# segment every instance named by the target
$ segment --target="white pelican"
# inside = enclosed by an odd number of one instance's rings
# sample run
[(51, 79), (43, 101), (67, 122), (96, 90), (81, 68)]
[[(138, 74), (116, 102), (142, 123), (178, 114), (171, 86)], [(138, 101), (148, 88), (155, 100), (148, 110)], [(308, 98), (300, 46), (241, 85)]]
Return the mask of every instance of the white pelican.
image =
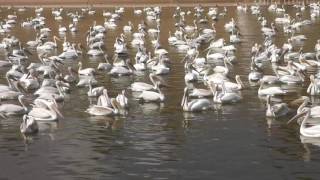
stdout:
[(310, 75), (310, 83), (307, 89), (307, 93), (313, 96), (314, 95), (319, 95), (320, 93), (320, 88), (316, 80), (315, 79), (314, 75)]
[(53, 98), (53, 102), (50, 102), (46, 100), (42, 100), (40, 99), (37, 101), (41, 101), (41, 103), (46, 107), (33, 107), (29, 113), (28, 114), (28, 115), (33, 117), (36, 121), (54, 121), (58, 120), (58, 115), (63, 118), (63, 116), (59, 110), (57, 106), (56, 102)]
[(151, 52), (149, 52), (149, 55), (146, 55), (146, 54), (139, 56), (141, 57), (137, 56), (135, 58), (135, 64), (133, 65), (136, 70), (139, 71), (144, 71), (148, 68), (147, 67), (146, 63), (147, 59), (151, 59)]
[(226, 23), (224, 26), (226, 31), (231, 32), (237, 29), (236, 23), (235, 22), (233, 18), (232, 18), (230, 22)]
[(275, 3), (277, 2), (273, 3), (268, 6), (268, 10), (271, 11), (275, 11), (277, 7), (277, 3)]
[(226, 56), (225, 56), (223, 60), (224, 64), (224, 66), (220, 66), (220, 65), (214, 67), (213, 69), (214, 73), (220, 73), (224, 75), (227, 75), (229, 73), (229, 69), (228, 64), (231, 66), (233, 66), (228, 60)]
[(38, 89), (40, 86), (38, 78), (35, 74), (35, 70), (33, 69), (31, 69), (28, 74), (24, 74), (19, 80), (20, 83), (25, 90), (31, 90)]
[(82, 62), (79, 62), (78, 65), (79, 66), (78, 73), (80, 75), (89, 76), (90, 75), (94, 75), (95, 73), (95, 69), (93, 68), (88, 68), (82, 69)]
[(77, 72), (71, 67), (69, 65), (68, 70), (68, 74), (64, 76), (64, 80), (69, 83), (73, 83), (76, 82), (77, 78), (76, 76)]
[(128, 67), (120, 66), (112, 66), (114, 67), (110, 70), (109, 74), (119, 76), (124, 76), (133, 74), (134, 70)]
[(260, 81), (260, 86), (258, 91), (258, 95), (262, 96), (267, 95), (283, 95), (287, 93), (287, 92), (279, 87), (271, 87), (263, 88), (263, 86), (265, 83), (264, 81)]
[(216, 33), (215, 23), (213, 22), (211, 25), (212, 29), (210, 28), (203, 29), (202, 32), (204, 34), (212, 34)]
[[(224, 82), (224, 86), (227, 91), (238, 91), (243, 89), (244, 87), (245, 89), (245, 86), (241, 79), (239, 75), (236, 75), (235, 77), (236, 83), (228, 81), (226, 81)], [(223, 88), (221, 87), (220, 87), (221, 89)]]
[(26, 115), (24, 115), (23, 118), (23, 120), (20, 126), (20, 132), (23, 134), (30, 134), (37, 133), (39, 129), (38, 125), (34, 118), (34, 117)]
[(153, 84), (149, 84), (142, 82), (135, 82), (130, 85), (132, 86), (130, 86), (132, 91), (148, 91), (153, 89), (155, 90), (157, 88), (155, 78), (156, 75), (152, 73), (150, 73), (149, 76), (149, 78), (152, 83)]
[(98, 70), (110, 71), (112, 68), (112, 63), (111, 65), (108, 59), (108, 55), (106, 53), (104, 56), (105, 62), (103, 63), (99, 63), (97, 67)]
[(19, 95), (18, 97), (19, 103), (20, 101), (21, 106), (13, 104), (1, 104), (0, 107), (0, 113), (6, 116), (17, 115), (21, 115), (26, 113), (28, 109), (24, 103), (23, 104), (23, 99), (24, 95)]
[(191, 63), (185, 62), (187, 63), (186, 68), (187, 66), (187, 71), (184, 77), (185, 82), (190, 82), (197, 81), (199, 76), (199, 74), (195, 68), (193, 67)]
[(319, 51), (320, 53), (320, 39), (318, 39), (314, 49), (317, 53)]
[(146, 90), (141, 93), (138, 98), (139, 99), (143, 100), (145, 102), (163, 102), (165, 100), (165, 96), (160, 89), (159, 86), (160, 83), (158, 82), (155, 84), (157, 85), (156, 88), (158, 92), (150, 91), (146, 91)]
[(304, 118), (301, 123), (300, 128), (300, 134), (306, 137), (312, 137), (316, 138), (320, 137), (320, 125), (318, 124), (313, 125), (311, 126), (307, 126), (307, 121), (315, 118), (310, 117), (311, 113), (311, 111), (312, 110), (308, 109), (302, 112), (303, 113), (298, 114), (288, 121), (288, 123), (289, 123), (294, 120), (299, 119), (299, 118), (304, 116)]
[(196, 20), (193, 21), (194, 26), (187, 25), (184, 29), (187, 33), (189, 33), (193, 32), (198, 29), (196, 22)]
[(88, 97), (96, 97), (100, 96), (103, 92), (104, 89), (106, 89), (102, 86), (93, 88), (92, 85), (92, 79), (90, 79), (89, 82), (89, 91), (87, 93)]
[(191, 90), (192, 89), (191, 93), (189, 93), (189, 96), (192, 97), (202, 98), (205, 97), (209, 97), (213, 96), (212, 91), (209, 89), (193, 88), (192, 86)]
[[(58, 57), (64, 59), (75, 59), (80, 56), (78, 55), (82, 53), (75, 48), (76, 44), (74, 42), (71, 46), (67, 47), (66, 48)], [(78, 44), (79, 48), (81, 45), (82, 44)]]
[(88, 51), (87, 54), (91, 56), (101, 56), (105, 53), (104, 52), (99, 45), (99, 49), (97, 49), (93, 48)]
[(66, 33), (67, 29), (65, 26), (63, 26), (59, 25), (59, 30), (58, 28), (59, 33)]
[(211, 91), (212, 89), (213, 98), (213, 102), (216, 103), (222, 104), (229, 103), (234, 103), (238, 102), (243, 98), (237, 93), (233, 92), (229, 92), (225, 89), (224, 85), (224, 81), (222, 84), (222, 92), (218, 93), (217, 87), (219, 86), (216, 84), (211, 83), (210, 85)]
[[(0, 99), (2, 100), (17, 99), (19, 95), (22, 95), (22, 93), (17, 91), (11, 90), (7, 90), (9, 91), (4, 91), (0, 92)], [(18, 85), (19, 87), (19, 84)]]
[(57, 42), (57, 40), (61, 41), (58, 37), (54, 36), (53, 37), (54, 42), (50, 41), (46, 42), (42, 44), (39, 44), (37, 47), (37, 51), (48, 51), (56, 49), (58, 47)]
[(128, 99), (125, 94), (125, 90), (122, 90), (121, 93), (118, 94), (116, 98), (117, 101), (122, 108), (125, 109), (129, 107), (128, 100)]
[(285, 15), (283, 17), (279, 17), (275, 18), (275, 23), (280, 24), (290, 24), (291, 20), (291, 17), (287, 14), (283, 14)]
[(230, 43), (240, 43), (241, 41), (240, 37), (240, 33), (239, 32), (235, 33), (232, 31), (232, 33), (229, 38)]
[(280, 103), (273, 105), (271, 105), (271, 97), (269, 94), (267, 97), (267, 104), (266, 117), (278, 117), (286, 115), (289, 111), (289, 109), (286, 103)]
[(184, 93), (181, 104), (183, 111), (194, 112), (202, 111), (210, 109), (210, 105), (211, 105), (209, 100), (205, 99), (197, 99), (191, 100), (189, 103), (188, 96), (188, 88), (186, 87), (185, 86)]
[(79, 87), (89, 86), (89, 81), (91, 80), (92, 85), (94, 85), (98, 84), (98, 82), (95, 78), (94, 76), (86, 76), (80, 75), (79, 78), (79, 82), (75, 85)]
[(283, 75), (279, 77), (279, 81), (283, 83), (290, 84), (296, 84), (303, 83), (304, 81), (304, 77), (300, 71), (302, 70), (300, 70), (296, 72), (296, 75)]
[(103, 94), (98, 97), (97, 105), (100, 106), (108, 107), (112, 107), (111, 100), (108, 95), (107, 89), (104, 89), (103, 92)]
[[(55, 84), (56, 85), (56, 89), (58, 92), (55, 91), (55, 88), (52, 88), (52, 90), (54, 91), (50, 92), (50, 88), (49, 87), (51, 86), (46, 86), (48, 91), (46, 93), (46, 90), (40, 93), (37, 99), (51, 100), (52, 98), (59, 102), (65, 101), (64, 100), (65, 96), (65, 92), (63, 90), (62, 86), (63, 86), (67, 85), (61, 81), (56, 81)], [(39, 93), (38, 89), (36, 92), (37, 93)]]
[(119, 114), (120, 106), (116, 100), (117, 99), (112, 98), (111, 101), (112, 108), (110, 107), (95, 105), (89, 107), (86, 111), (88, 113), (92, 115), (99, 116), (104, 116), (115, 115)]
[(300, 103), (302, 104), (298, 107), (297, 112), (297, 114), (303, 113), (304, 111), (309, 110), (311, 111), (310, 117), (313, 118), (319, 118), (320, 116), (320, 106), (317, 106), (307, 107), (307, 103), (308, 104), (310, 103), (310, 99), (309, 97), (305, 97), (303, 101), (303, 103)]

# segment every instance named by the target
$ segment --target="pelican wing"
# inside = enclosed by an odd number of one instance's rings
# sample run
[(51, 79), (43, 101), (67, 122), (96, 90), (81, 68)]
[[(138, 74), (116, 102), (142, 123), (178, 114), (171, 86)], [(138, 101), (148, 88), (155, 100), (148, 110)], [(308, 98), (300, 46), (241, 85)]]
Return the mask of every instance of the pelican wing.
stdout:
[(147, 101), (159, 101), (160, 99), (160, 94), (156, 92), (150, 91), (143, 91), (139, 96), (139, 98), (144, 100)]
[(46, 119), (51, 118), (51, 114), (50, 113), (47, 109), (41, 108), (33, 108), (29, 113), (28, 115), (35, 117), (33, 118), (37, 118)]

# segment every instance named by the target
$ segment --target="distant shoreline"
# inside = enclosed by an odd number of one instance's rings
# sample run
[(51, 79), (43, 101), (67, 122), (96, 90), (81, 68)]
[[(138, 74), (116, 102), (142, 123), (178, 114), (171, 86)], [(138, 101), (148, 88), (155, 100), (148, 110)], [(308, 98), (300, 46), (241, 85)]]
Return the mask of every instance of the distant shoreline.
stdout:
[[(181, 6), (192, 7), (198, 4), (205, 6), (216, 6), (214, 5), (223, 6), (235, 6), (238, 2), (231, 0), (227, 2), (223, 2), (222, 0), (199, 0), (195, 2), (192, 0), (185, 0), (181, 2), (183, 0), (149, 0), (148, 3), (142, 2), (137, 1), (139, 0), (97, 0), (93, 3), (89, 0), (40, 0), (10, 0), (12, 1), (4, 0), (0, 0), (0, 6), (5, 7), (11, 6), (18, 7), (34, 7), (38, 6), (47, 7), (89, 7), (87, 6), (96, 7), (114, 7), (118, 6), (129, 7), (138, 7), (155, 6), (170, 7)], [(268, 5), (265, 3), (260, 3), (260, 5)], [(255, 3), (246, 3), (249, 5)]]

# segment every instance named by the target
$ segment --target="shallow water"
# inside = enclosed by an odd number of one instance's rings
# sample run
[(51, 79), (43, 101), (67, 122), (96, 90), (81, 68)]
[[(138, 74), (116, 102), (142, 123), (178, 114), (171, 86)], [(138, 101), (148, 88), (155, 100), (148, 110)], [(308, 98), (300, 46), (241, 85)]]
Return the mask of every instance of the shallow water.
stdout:
[[(62, 110), (65, 118), (56, 123), (48, 124), (41, 124), (41, 132), (25, 141), (19, 131), (21, 118), (12, 118), (0, 121), (0, 179), (184, 179), (318, 179), (319, 175), (320, 162), (319, 155), (320, 151), (316, 139), (311, 143), (302, 144), (296, 124), (288, 126), (286, 122), (294, 113), (284, 118), (273, 120), (265, 118), (265, 104), (257, 97), (257, 87), (251, 87), (241, 91), (244, 99), (241, 103), (216, 107), (214, 111), (209, 111), (201, 113), (185, 113), (181, 110), (180, 106), (184, 85), (183, 77), (184, 73), (183, 66), (180, 62), (184, 55), (178, 53), (173, 47), (169, 47), (167, 41), (169, 30), (174, 32), (174, 20), (172, 16), (173, 9), (164, 7), (161, 19), (161, 43), (169, 52), (169, 56), (172, 62), (170, 75), (162, 77), (173, 87), (163, 89), (167, 99), (163, 104), (142, 104), (137, 101), (129, 90), (130, 104), (128, 115), (111, 118), (107, 117), (93, 117), (84, 112), (89, 105), (90, 99), (86, 96), (87, 89), (72, 88), (72, 93), (65, 101)], [(237, 46), (237, 61), (232, 70), (232, 75), (239, 74), (246, 84), (249, 71), (251, 45), (255, 42), (263, 42), (256, 16), (235, 11), (235, 7), (228, 7), (228, 14), (217, 22), (217, 38), (222, 37), (228, 38), (228, 34), (222, 29), (224, 24), (234, 17), (239, 26), (243, 42)], [(126, 88), (134, 81), (138, 80), (149, 82), (147, 73), (133, 76), (116, 78), (101, 72), (97, 76), (100, 85), (107, 86), (109, 95), (114, 96), (122, 89)], [(127, 8), (119, 24), (119, 28), (114, 31), (108, 31), (106, 35), (107, 53), (111, 56), (113, 52), (113, 45), (115, 37), (121, 33), (123, 25), (130, 19), (136, 26), (144, 16), (133, 16), (133, 9)], [(68, 41), (85, 43), (85, 33), (94, 20), (99, 24), (103, 24), (102, 9), (97, 9), (96, 15), (85, 17), (79, 24), (81, 28), (77, 34), (66, 33)], [(318, 30), (320, 26), (319, 20), (315, 20), (311, 26), (307, 26), (301, 29), (301, 33), (306, 35), (308, 39), (304, 46), (304, 51), (312, 51), (316, 41), (320, 36)], [(24, 43), (35, 37), (35, 30), (21, 28), (18, 24), (11, 33), (20, 39)], [(58, 35), (57, 30), (59, 23), (52, 18), (50, 10), (46, 9), (44, 13), (47, 24), (53, 30), (52, 35)], [(83, 61), (84, 67), (96, 67), (101, 60), (89, 58), (85, 55), (77, 60)], [(287, 102), (304, 94), (306, 85), (294, 87), (297, 93), (293, 93), (284, 98)], [(34, 14), (33, 10), (28, 9), (25, 13), (18, 13), (20, 22)], [(279, 33), (275, 40), (280, 47), (285, 40), (283, 33)], [(1, 16), (3, 20), (12, 10), (2, 9)], [(269, 20), (276, 16), (263, 9), (263, 13)], [(64, 21), (60, 23), (67, 26), (72, 21), (64, 15)], [(295, 10), (289, 8), (289, 14), (296, 14)], [(8, 70), (0, 69), (1, 77)], [(76, 68), (77, 61), (68, 62)], [(302, 16), (310, 17), (307, 10)], [(150, 23), (148, 27), (155, 27), (155, 23)], [(37, 57), (33, 55), (30, 59), (36, 61)], [(135, 50), (130, 49), (132, 58)], [(190, 17), (187, 22), (193, 23)], [(61, 46), (57, 51), (61, 53)], [(76, 9), (67, 9), (68, 12)]]

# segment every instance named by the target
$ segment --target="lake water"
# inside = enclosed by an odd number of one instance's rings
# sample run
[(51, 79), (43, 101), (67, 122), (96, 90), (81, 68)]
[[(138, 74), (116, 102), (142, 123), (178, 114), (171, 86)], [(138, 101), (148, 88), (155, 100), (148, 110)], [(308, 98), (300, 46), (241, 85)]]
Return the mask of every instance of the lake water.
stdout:
[[(169, 56), (172, 62), (170, 74), (162, 77), (171, 87), (162, 89), (167, 98), (162, 104), (139, 103), (128, 90), (130, 108), (126, 116), (108, 117), (94, 117), (84, 112), (88, 108), (90, 101), (86, 94), (88, 88), (77, 88), (73, 86), (70, 96), (66, 98), (61, 110), (65, 117), (56, 123), (46, 124), (40, 124), (42, 131), (25, 141), (19, 130), (21, 117), (0, 120), (0, 179), (43, 179), (50, 180), (62, 179), (201, 179), (319, 179), (320, 149), (316, 144), (320, 142), (313, 139), (313, 143), (302, 143), (297, 125), (286, 125), (287, 120), (294, 115), (295, 109), (286, 117), (274, 120), (265, 118), (265, 105), (257, 96), (257, 87), (249, 87), (241, 92), (244, 99), (238, 104), (215, 107), (215, 110), (198, 113), (184, 113), (180, 106), (184, 85), (184, 72), (183, 65), (180, 61), (184, 55), (178, 53), (174, 47), (170, 47), (167, 42), (169, 31), (174, 32), (173, 8), (163, 8), (161, 19), (161, 43), (169, 52)], [(233, 16), (240, 29), (243, 42), (237, 46), (237, 61), (232, 70), (232, 76), (238, 73), (248, 86), (247, 76), (249, 71), (251, 45), (256, 42), (260, 43), (264, 41), (256, 17), (250, 13), (237, 12), (235, 7), (228, 7), (228, 12), (226, 16), (219, 19), (216, 25), (217, 29), (217, 37), (229, 38), (223, 27)], [(114, 96), (135, 81), (142, 81), (149, 82), (148, 73), (125, 77), (112, 77), (100, 71), (97, 76), (100, 85), (104, 85), (108, 90), (110, 96)], [(109, 30), (106, 35), (106, 52), (112, 57), (114, 40), (122, 31), (122, 27), (130, 20), (135, 26), (143, 20), (145, 16), (133, 16), (133, 8), (126, 8), (117, 29), (113, 31)], [(99, 24), (103, 25), (102, 9), (97, 8), (96, 14), (91, 16), (87, 15), (79, 23), (80, 31), (75, 34), (67, 33), (67, 40), (71, 42), (80, 42), (85, 45), (85, 33), (94, 20)], [(308, 39), (304, 46), (304, 52), (312, 51), (315, 43), (319, 36), (320, 21), (316, 19), (311, 26), (307, 26), (301, 29), (301, 33), (305, 34)], [(65, 9), (63, 14), (64, 20), (60, 22), (54, 20), (49, 9), (45, 9), (43, 15), (47, 18), (46, 23), (52, 30), (52, 35), (59, 35), (57, 31), (59, 24), (68, 26), (72, 20), (65, 15), (70, 11), (75, 12), (76, 9)], [(10, 34), (14, 35), (24, 43), (35, 38), (36, 33), (35, 29), (26, 29), (17, 24)], [(79, 59), (65, 64), (77, 66), (77, 61), (82, 61), (85, 67), (96, 67), (101, 60), (90, 58), (85, 55)], [(284, 98), (287, 102), (305, 94), (307, 83), (301, 86), (293, 87), (296, 93), (292, 93)], [(23, 22), (27, 17), (34, 16), (34, 9), (28, 9), (25, 13), (18, 12), (18, 23)], [(275, 41), (280, 48), (286, 40), (285, 35), (280, 31)], [(277, 16), (262, 8), (263, 14), (269, 21)], [(1, 19), (5, 19), (8, 14), (13, 14), (13, 9), (9, 10), (2, 8)], [(289, 14), (293, 15), (297, 12), (292, 7), (287, 7)], [(34, 54), (29, 60), (33, 62), (39, 61)], [(304, 18), (311, 17), (308, 10), (303, 13)], [(8, 69), (1, 69), (0, 73), (2, 77)], [(136, 51), (130, 48), (132, 60)], [(193, 20), (192, 16), (186, 19), (190, 25)], [(148, 27), (155, 27), (155, 23), (149, 23)], [(61, 45), (56, 52), (61, 53)], [(202, 51), (207, 46), (201, 46)], [(6, 81), (1, 78), (1, 83)]]

